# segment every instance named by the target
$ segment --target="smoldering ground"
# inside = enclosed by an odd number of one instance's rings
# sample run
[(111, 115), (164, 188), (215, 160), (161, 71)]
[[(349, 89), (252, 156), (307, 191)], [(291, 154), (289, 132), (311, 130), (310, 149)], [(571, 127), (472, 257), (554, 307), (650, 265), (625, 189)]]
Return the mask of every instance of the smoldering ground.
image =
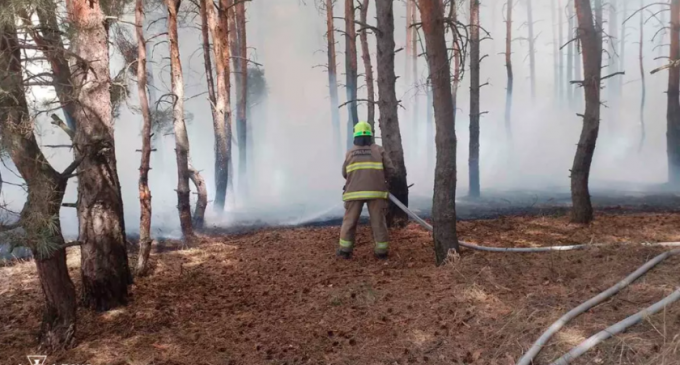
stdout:
[[(237, 177), (229, 190), (226, 211), (221, 215), (208, 208), (207, 225), (221, 227), (248, 224), (282, 225), (332, 221), (342, 215), (340, 162), (343, 152), (332, 149), (339, 138), (345, 146), (346, 135), (332, 135), (326, 63), (325, 18), (312, 1), (280, 0), (273, 2), (254, 1), (248, 5), (249, 57), (264, 67), (268, 97), (250, 109), (251, 140), (247, 183), (241, 187)], [(475, 204), (467, 202), (468, 112), (468, 78), (466, 73), (459, 87), (456, 120), (458, 163), (458, 193), (462, 218), (483, 214), (543, 205), (568, 206), (569, 173), (581, 126), (582, 103), (555, 99), (552, 2), (535, 2), (533, 12), (536, 55), (536, 98), (530, 97), (528, 52), (526, 19), (527, 12), (523, 1), (515, 5), (513, 31), (518, 39), (512, 42), (513, 69), (515, 77), (512, 116), (512, 139), (507, 138), (503, 120), (506, 93), (505, 30), (502, 11), (505, 0), (483, 1), (481, 23), (491, 36), (482, 42), (482, 55), (488, 55), (481, 64), (482, 104), (480, 169), (482, 189), (487, 199)], [(641, 86), (638, 44), (633, 43), (639, 36), (638, 19), (634, 18), (626, 24), (627, 53), (623, 55), (625, 75), (621, 77), (621, 99), (617, 102), (606, 101), (608, 84), (604, 83), (602, 123), (591, 176), (594, 200), (613, 204), (640, 203), (633, 194), (657, 194), (666, 180), (665, 113), (667, 73), (647, 74), (646, 139), (640, 149), (641, 125), (639, 115)], [(412, 203), (424, 216), (428, 214), (434, 180), (434, 137), (428, 133), (425, 82), (428, 73), (423, 55), (418, 60), (417, 78), (407, 77), (406, 52), (400, 51), (396, 54), (397, 95), (401, 102), (400, 121)], [(214, 189), (212, 124), (200, 45), (200, 31), (189, 25), (199, 20), (188, 15), (179, 35), (186, 90), (191, 160), (204, 176), (211, 199)], [(134, 112), (138, 100), (133, 86), (115, 123), (116, 153), (125, 210), (126, 229), (131, 235), (138, 231), (139, 208), (137, 187), (142, 116)], [(156, 132), (149, 182), (153, 197), (152, 227), (155, 235), (178, 237), (180, 233), (176, 208), (176, 167), (173, 135)], [(168, 45), (158, 38), (149, 59), (154, 73), (156, 98), (169, 92)], [(655, 46), (665, 42), (651, 39), (661, 24), (656, 20), (646, 23), (642, 54), (646, 72), (662, 64)], [(48, 116), (40, 115), (36, 132), (42, 146), (70, 144), (65, 134), (50, 124)], [(4, 184), (2, 197), (8, 210), (19, 211), (26, 197), (20, 186)], [(395, 2), (396, 48), (405, 47), (406, 38), (405, 4)], [(45, 154), (58, 170), (68, 165), (73, 158), (69, 149), (44, 147)], [(77, 235), (77, 220), (74, 209), (64, 208), (61, 212), (62, 227), (67, 236)], [(22, 183), (10, 161), (6, 158), (1, 173), (6, 182)], [(339, 82), (344, 82), (344, 37), (337, 36)], [(76, 202), (76, 178), (69, 185), (64, 202)], [(39, 110), (39, 99), (49, 98), (51, 90), (31, 90)], [(111, 72), (115, 75), (124, 63), (114, 50)], [(363, 66), (359, 61), (359, 98), (364, 99)], [(165, 31), (161, 20), (148, 30), (148, 37)], [(148, 24), (165, 15), (162, 8), (148, 14)], [(462, 22), (466, 24), (467, 10), (464, 5), (458, 12)], [(238, 148), (234, 146), (234, 173), (238, 172)], [(340, 109), (343, 126), (347, 121), (346, 108)], [(375, 65), (375, 44), (370, 36), (372, 58)], [(345, 94), (341, 84), (340, 103), (344, 103)], [(360, 116), (365, 116), (365, 105), (360, 105)], [(336, 20), (336, 28), (342, 29), (344, 22)], [(368, 23), (375, 23), (372, 8)], [(571, 37), (565, 28), (564, 44)]]

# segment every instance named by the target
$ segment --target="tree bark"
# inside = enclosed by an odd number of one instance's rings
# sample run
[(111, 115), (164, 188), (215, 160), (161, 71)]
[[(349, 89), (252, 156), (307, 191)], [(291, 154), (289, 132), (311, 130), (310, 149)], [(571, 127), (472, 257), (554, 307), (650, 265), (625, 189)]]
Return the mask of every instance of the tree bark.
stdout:
[(231, 58), (235, 61), (239, 61), (234, 65), (235, 70), (236, 92), (237, 135), (239, 154), (239, 173), (238, 180), (240, 193), (245, 194), (247, 190), (247, 96), (247, 50), (246, 27), (245, 2), (240, 0), (234, 7), (234, 14), (235, 34), (232, 35), (232, 39), (238, 39), (238, 54)]
[(479, 156), (479, 145), (480, 127), (479, 123), (480, 117), (480, 56), (479, 19), (479, 12), (480, 0), (470, 0), (470, 7), (470, 80), (470, 121), (469, 132), (470, 136), (469, 147), (469, 196), (475, 198), (480, 196)]
[[(574, 53), (573, 57), (574, 73), (574, 79), (579, 80), (583, 80), (583, 75), (581, 61), (581, 43), (579, 39), (574, 42)], [(581, 87), (574, 87), (573, 90), (573, 102), (575, 110), (581, 110), (583, 106), (582, 103), (583, 92)]]
[[(668, 175), (669, 183), (674, 186), (680, 186), (680, 102), (679, 98), (680, 94), (680, 67), (671, 67), (669, 70), (669, 76), (667, 96), (667, 145), (668, 167)], [(680, 0), (672, 0), (671, 5), (670, 57), (668, 62), (677, 62), (680, 58)]]
[(527, 0), (527, 23), (529, 46), (530, 75), (531, 96), (534, 101), (536, 93), (535, 58), (535, 43), (533, 21), (532, 0)]
[[(20, 217), (21, 225), (25, 232), (24, 244), (30, 248), (33, 253), (42, 290), (45, 297), (45, 303), (39, 340), (41, 350), (50, 353), (70, 347), (73, 343), (76, 326), (76, 294), (74, 285), (69, 276), (63, 238), (60, 226), (59, 212), (67, 183), (67, 179), (54, 170), (40, 150), (33, 132), (34, 126), (29, 113), (22, 83), (21, 52), (15, 27), (12, 22), (4, 22), (0, 28), (0, 88), (4, 91), (0, 98), (0, 140), (28, 187), (28, 196)], [(7, 4), (2, 0), (0, 6), (4, 8)]]
[(188, 169), (190, 179), (195, 186), (197, 190), (197, 200), (192, 221), (194, 227), (201, 230), (204, 226), (204, 217), (208, 202), (207, 201), (207, 189), (205, 185), (205, 181), (197, 170), (189, 162)]
[(357, 62), (356, 35), (355, 24), (355, 9), (353, 4), (353, 0), (345, 0), (345, 56), (346, 78), (346, 94), (348, 105), (347, 149), (353, 145), (353, 126), (358, 123), (357, 94), (357, 77), (358, 79)]
[[(221, 20), (224, 22), (224, 27), (227, 33), (225, 47), (225, 60), (227, 66), (233, 58), (235, 51), (232, 43), (237, 36), (234, 23), (234, 4), (236, 0), (220, 0), (219, 12)], [(233, 194), (235, 190), (234, 187), (233, 178), (234, 174), (232, 152), (232, 143), (234, 139), (233, 134), (232, 121), (233, 113), (231, 99), (231, 91), (232, 89), (231, 78), (232, 69), (225, 74), (225, 82), (227, 91), (226, 110), (225, 114), (226, 122), (229, 139), (227, 142), (229, 147), (227, 156), (228, 162), (227, 192), (231, 191)], [(234, 71), (234, 79), (237, 73)]]
[[(583, 85), (585, 92), (585, 99), (586, 107), (583, 119), (583, 126), (571, 173), (572, 207), (571, 220), (575, 223), (588, 223), (592, 221), (593, 214), (588, 185), (589, 175), (599, 129), (600, 111), (600, 72), (602, 60), (602, 53), (601, 22), (593, 22), (593, 13), (591, 7), (590, 0), (575, 0), (576, 13), (578, 20), (578, 36), (582, 44), (582, 54), (585, 71)], [(601, 0), (595, 0), (595, 9), (601, 8)]]
[[(640, 29), (639, 46), (639, 67), (641, 78), (641, 95), (640, 112), (639, 116), (640, 120), (640, 140), (638, 148), (638, 152), (641, 152), (645, 141), (646, 135), (644, 114), (645, 110), (646, 88), (645, 74), (644, 65), (643, 50), (644, 40), (644, 12), (640, 12), (639, 31)], [(640, 8), (644, 7), (644, 0), (640, 0)]]
[(457, 13), (456, 4), (455, 0), (451, 0), (451, 4), (450, 9), (449, 16), (452, 20), (450, 24), (450, 28), (452, 33), (452, 45), (454, 64), (453, 68), (452, 89), (452, 97), (454, 112), (454, 121), (457, 110), (457, 93), (460, 80), (461, 67), (460, 48), (458, 41), (458, 34), (455, 28), (457, 23)]
[(216, 190), (214, 210), (218, 212), (223, 212), (225, 204), (229, 170), (231, 138), (230, 131), (227, 127), (227, 112), (231, 111), (227, 104), (229, 99), (227, 84), (229, 80), (229, 68), (228, 29), (225, 25), (227, 20), (226, 15), (218, 16), (215, 8), (212, 2), (201, 0), (201, 12), (204, 19), (204, 45), (209, 39), (208, 33), (212, 34), (217, 84), (216, 90), (212, 85), (212, 68), (210, 64), (210, 48), (204, 48), (204, 55), (206, 66), (206, 75), (210, 75), (209, 86), (209, 93), (212, 87), (211, 106), (213, 121), (215, 164), (215, 184)]
[(509, 143), (512, 139), (511, 122), (512, 99), (513, 93), (513, 73), (511, 57), (512, 27), (512, 0), (508, 0), (506, 4), (506, 9), (507, 13), (506, 18), (506, 45), (505, 56), (507, 75), (506, 101), (505, 110), (505, 121), (506, 137)]
[(84, 62), (79, 62), (72, 76), (77, 93), (74, 119), (78, 122), (74, 140), (76, 160), (82, 159), (78, 176), (78, 203), (79, 239), (81, 243), (82, 306), (103, 311), (128, 303), (128, 285), (133, 283), (128, 263), (121, 191), (117, 173), (110, 92), (111, 81), (110, 77), (108, 39), (106, 21), (99, 2), (95, 0), (67, 0), (66, 4), (70, 22), (76, 31), (72, 41), (72, 49)]
[[(373, 71), (368, 42), (368, 29), (364, 28), (360, 34), (360, 39), (362, 50), (362, 59), (364, 64), (366, 87), (367, 85), (367, 101), (368, 122), (373, 130), (375, 131), (375, 101), (374, 80)], [(370, 0), (363, 0), (362, 7), (361, 5), (360, 19), (363, 24), (368, 24), (367, 16)]]
[(137, 75), (138, 92), (140, 103), (140, 108), (143, 118), (141, 160), (139, 171), (140, 175), (138, 185), (140, 204), (140, 237), (139, 241), (140, 247), (137, 265), (137, 275), (142, 276), (146, 275), (148, 270), (148, 264), (152, 241), (151, 234), (152, 198), (148, 182), (148, 176), (150, 168), (151, 146), (151, 117), (147, 92), (147, 70), (146, 45), (143, 28), (144, 18), (143, 0), (136, 0), (135, 15), (135, 20), (138, 52)]
[(326, 0), (327, 28), (327, 44), (328, 66), (329, 88), (331, 115), (334, 145), (337, 154), (341, 157), (341, 144), (339, 104), (337, 77), (337, 67), (335, 43), (335, 29), (333, 21), (333, 10), (334, 0)]
[[(404, 161), (404, 155), (398, 117), (398, 102), (395, 89), (396, 79), (394, 63), (395, 53), (393, 0), (376, 0), (377, 26), (380, 31), (376, 34), (377, 40), (378, 101), (379, 113), (379, 123), (384, 148), (395, 168), (394, 173), (388, 176), (388, 185), (391, 193), (400, 200), (403, 204), (408, 205), (408, 197), (407, 174)], [(390, 202), (387, 218), (388, 226), (393, 227), (404, 227), (408, 222), (408, 216), (395, 205)]]
[[(204, 69), (208, 92), (208, 98), (211, 108), (211, 113), (213, 124), (215, 165), (214, 175), (216, 198), (213, 208), (216, 213), (223, 211), (226, 192), (226, 179), (220, 174), (227, 170), (222, 168), (224, 161), (224, 149), (219, 147), (227, 144), (224, 138), (224, 129), (219, 127), (225, 123), (223, 114), (218, 113), (217, 102), (211, 55), (209, 16), (208, 12), (212, 9), (212, 13), (215, 13), (213, 3), (208, 4), (207, 0), (200, 0), (199, 5), (199, 13), (201, 20), (201, 24), (202, 46), (204, 62)], [(225, 181), (223, 189), (220, 189), (220, 183), (221, 179)], [(216, 72), (221, 71), (218, 66)], [(220, 197), (220, 190), (224, 191)], [(195, 217), (191, 220), (195, 222)]]
[(456, 187), (456, 146), (455, 123), (449, 68), (450, 69), (444, 32), (445, 23), (443, 17), (444, 13), (439, 0), (419, 0), (423, 29), (425, 36), (427, 57), (432, 83), (435, 119), (436, 123), (436, 140), (437, 158), (435, 172), (435, 182), (433, 204), (434, 241), (436, 261), (437, 265), (441, 265), (446, 258), (450, 248), (459, 250), (456, 229), (455, 193)]
[(171, 85), (173, 97), (173, 127), (175, 136), (178, 179), (177, 193), (178, 197), (178, 209), (181, 227), (185, 240), (192, 241), (194, 237), (194, 232), (192, 222), (190, 200), (190, 190), (189, 181), (190, 177), (189, 166), (189, 153), (190, 149), (188, 136), (184, 119), (184, 89), (182, 67), (180, 58), (178, 32), (177, 31), (177, 16), (181, 0), (164, 0), (168, 11), (168, 31), (170, 46), (171, 76)]

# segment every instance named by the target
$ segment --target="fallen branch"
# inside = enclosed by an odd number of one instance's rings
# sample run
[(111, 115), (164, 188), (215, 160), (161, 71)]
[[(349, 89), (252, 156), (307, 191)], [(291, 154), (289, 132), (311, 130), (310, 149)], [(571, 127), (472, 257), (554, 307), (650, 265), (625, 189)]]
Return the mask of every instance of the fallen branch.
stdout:
[(568, 322), (611, 297), (645, 274), (657, 265), (669, 257), (680, 253), (680, 249), (675, 249), (661, 254), (652, 259), (622, 280), (613, 286), (568, 312), (550, 326), (539, 338), (518, 362), (516, 365), (529, 365), (542, 348), (552, 336), (565, 326)]
[(582, 342), (566, 354), (550, 365), (566, 365), (600, 343), (622, 332), (628, 328), (640, 322), (646, 318), (664, 309), (669, 305), (680, 300), (680, 286), (676, 291), (671, 294), (660, 301), (629, 317), (611, 326)]

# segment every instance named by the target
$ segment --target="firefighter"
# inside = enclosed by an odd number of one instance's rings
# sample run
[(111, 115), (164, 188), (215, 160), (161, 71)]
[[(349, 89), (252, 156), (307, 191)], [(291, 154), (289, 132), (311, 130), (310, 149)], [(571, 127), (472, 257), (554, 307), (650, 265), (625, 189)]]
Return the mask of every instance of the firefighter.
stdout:
[(387, 259), (389, 242), (386, 221), (389, 193), (387, 179), (393, 173), (394, 169), (384, 149), (380, 146), (373, 143), (371, 126), (363, 121), (356, 124), (354, 128), (354, 145), (347, 153), (342, 168), (342, 175), (346, 180), (343, 197), (345, 212), (342, 225), (337, 256), (347, 259), (351, 258), (355, 240), (355, 232), (364, 204), (367, 204), (375, 243), (374, 256), (379, 259)]

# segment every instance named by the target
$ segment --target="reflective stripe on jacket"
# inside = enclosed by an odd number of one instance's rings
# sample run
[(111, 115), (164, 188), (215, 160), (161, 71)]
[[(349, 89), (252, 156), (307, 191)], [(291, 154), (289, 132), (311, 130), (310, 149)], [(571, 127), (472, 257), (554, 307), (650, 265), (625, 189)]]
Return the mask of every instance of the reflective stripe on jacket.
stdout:
[(353, 146), (347, 153), (342, 169), (342, 174), (346, 181), (345, 190), (343, 196), (343, 201), (358, 200), (383, 199), (388, 199), (388, 189), (386, 178), (393, 170), (392, 165), (384, 150), (381, 146), (374, 144), (370, 146)]

